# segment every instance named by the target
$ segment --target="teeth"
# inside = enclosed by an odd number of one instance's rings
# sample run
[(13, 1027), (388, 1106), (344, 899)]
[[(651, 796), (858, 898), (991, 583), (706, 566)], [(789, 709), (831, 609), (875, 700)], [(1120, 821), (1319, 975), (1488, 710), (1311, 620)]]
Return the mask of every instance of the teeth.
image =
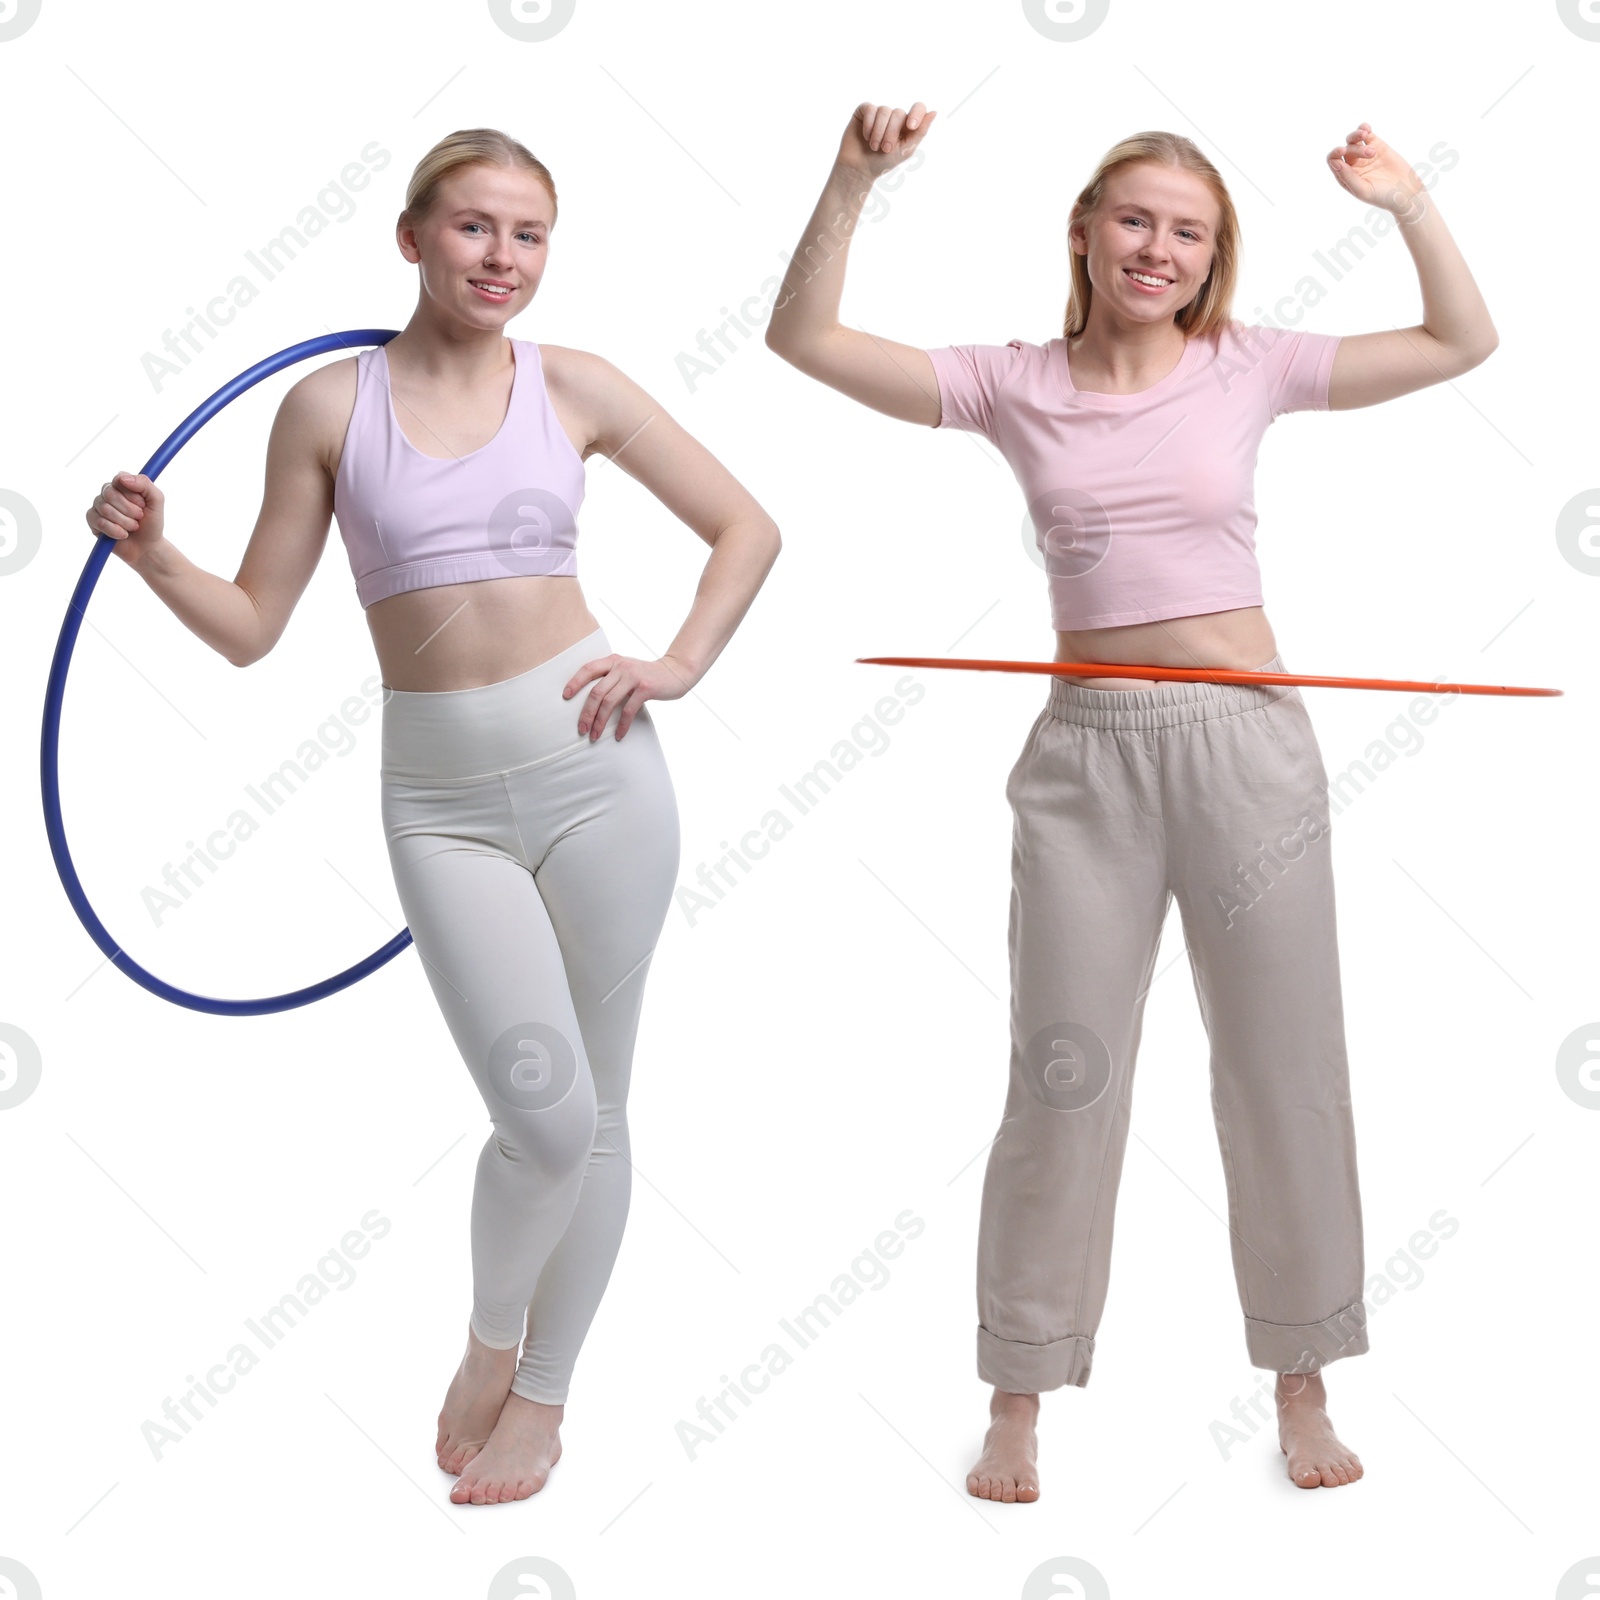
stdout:
[(474, 281), (474, 286), (491, 293), (499, 295), (503, 297), (508, 296), (511, 291), (506, 288), (499, 287), (485, 283), (479, 283)]
[(1129, 270), (1128, 275), (1137, 281), (1156, 287), (1166, 286), (1169, 280), (1149, 276)]

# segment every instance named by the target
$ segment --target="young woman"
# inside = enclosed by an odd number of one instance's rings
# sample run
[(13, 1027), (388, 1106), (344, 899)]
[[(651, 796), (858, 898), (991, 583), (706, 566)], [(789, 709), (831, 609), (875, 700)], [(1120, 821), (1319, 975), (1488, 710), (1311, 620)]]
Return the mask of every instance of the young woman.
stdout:
[[(1324, 766), (1298, 689), (1057, 676), (1006, 786), (1014, 816), (1010, 1089), (983, 1186), (978, 1262), (978, 1375), (994, 1386), (985, 1445), (966, 1482), (974, 1496), (1035, 1500), (1038, 1391), (1087, 1382), (1103, 1303), (1142, 1011), (1168, 906), (1176, 895), (1210, 1045), (1214, 1111), (1229, 1198), (1233, 1261), (1251, 1362), (1276, 1373), (1280, 1441), (1292, 1481), (1305, 1488), (1350, 1483), (1363, 1469), (1331, 1430), (1320, 1368), (1366, 1349), (1360, 1208), (1344, 1039)], [(839, 310), (850, 237), (873, 182), (916, 150), (935, 116), (918, 101), (909, 111), (863, 103), (852, 117), (769, 324), (767, 345), (804, 372), (883, 413), (922, 425), (980, 431), (1004, 454), (1028, 499), (1048, 575), (1058, 660), (1285, 671), (1263, 608), (1254, 550), (1253, 467), (1262, 433), (1284, 411), (1365, 407), (1457, 376), (1484, 361), (1498, 339), (1471, 275), (1417, 174), (1364, 123), (1326, 157), (1346, 193), (1394, 216), (1418, 270), (1424, 313), (1420, 326), (1345, 337), (1236, 323), (1228, 314), (1239, 261), (1239, 224), (1220, 174), (1189, 139), (1161, 132), (1135, 134), (1109, 150), (1071, 209), (1072, 284), (1062, 338), (923, 350), (841, 325)], [(1186, 1356), (1181, 1312), (1170, 1329), (1173, 1364)]]
[[(474, 1299), (465, 1354), (445, 1396), (434, 1447), (457, 1504), (521, 1500), (542, 1487), (561, 1450), (558, 1431), (577, 1354), (613, 1268), (629, 1207), (631, 1170), (625, 1104), (646, 973), (669, 904), (680, 852), (675, 796), (646, 700), (682, 697), (717, 660), (777, 557), (778, 528), (721, 464), (622, 372), (595, 354), (505, 336), (540, 286), (558, 206), (551, 174), (524, 146), (494, 129), (452, 133), (418, 163), (396, 228), (400, 253), (420, 270), (414, 315), (391, 343), (311, 372), (284, 396), (270, 436), (263, 507), (234, 580), (198, 569), (164, 537), (164, 494), (142, 474), (118, 473), (86, 516), (189, 629), (237, 666), (272, 650), (315, 568), (336, 515), (383, 674), (382, 811), (398, 895), (434, 994), (494, 1123), (479, 1159), (470, 1221)], [(587, 457), (598, 451), (640, 481), (712, 548), (689, 616), (659, 661), (615, 654), (580, 591), (573, 553)]]

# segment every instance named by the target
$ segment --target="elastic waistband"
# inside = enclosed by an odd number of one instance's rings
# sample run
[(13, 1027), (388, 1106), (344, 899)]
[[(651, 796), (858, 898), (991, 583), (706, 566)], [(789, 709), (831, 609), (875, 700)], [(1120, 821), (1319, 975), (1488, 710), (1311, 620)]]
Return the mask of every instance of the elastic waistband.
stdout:
[(589, 685), (564, 700), (560, 690), (583, 663), (613, 653), (603, 629), (598, 629), (532, 669), (495, 683), (454, 691), (404, 691), (385, 687), (382, 705), (382, 778), (436, 782), (465, 781), (530, 765), (588, 742), (577, 730), (577, 722), (589, 691)]
[[(1059, 720), (1108, 729), (1150, 729), (1227, 716), (1262, 707), (1288, 695), (1298, 695), (1298, 688), (1291, 685), (1230, 685), (1156, 680), (1150, 688), (1105, 690), (1069, 683), (1059, 676), (1052, 678), (1046, 712)], [(1254, 671), (1285, 672), (1280, 656), (1276, 656)]]

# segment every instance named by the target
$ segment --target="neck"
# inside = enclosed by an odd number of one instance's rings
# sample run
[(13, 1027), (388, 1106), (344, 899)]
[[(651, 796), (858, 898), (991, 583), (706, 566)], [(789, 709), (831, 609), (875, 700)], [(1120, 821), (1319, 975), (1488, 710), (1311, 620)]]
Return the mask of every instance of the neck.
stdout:
[(391, 343), (386, 352), (392, 357), (398, 350), (406, 367), (431, 379), (473, 387), (506, 369), (513, 359), (509, 336), (500, 328), (475, 328), (444, 324), (419, 309)]

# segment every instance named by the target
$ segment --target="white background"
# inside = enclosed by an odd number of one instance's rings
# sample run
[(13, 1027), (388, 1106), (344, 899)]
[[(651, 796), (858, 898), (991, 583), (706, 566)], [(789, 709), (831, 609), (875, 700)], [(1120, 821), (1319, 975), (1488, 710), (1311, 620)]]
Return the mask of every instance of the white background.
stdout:
[[(38, 1087), (0, 1115), (5, 1437), (0, 1555), (26, 1566), (46, 1600), (111, 1592), (253, 1595), (560, 1593), (497, 1573), (530, 1554), (558, 1564), (579, 1594), (1095, 1594), (1047, 1563), (1088, 1562), (1114, 1594), (1555, 1593), (1572, 1565), (1593, 1556), (1593, 1166), (1600, 1110), (1557, 1080), (1557, 1050), (1595, 1018), (1593, 639), (1600, 575), (1557, 545), (1557, 515), (1595, 482), (1592, 105), (1600, 54), (1575, 7), (1392, 7), (1380, 13), (1121, 2), (1081, 41), (1050, 40), (1022, 5), (760, 7), (586, 0), (551, 39), (512, 38), (502, 5), (45, 6), (0, 52), (8, 364), (0, 484), (41, 519), (39, 553), (0, 579), (9, 850), (0, 1023), (39, 1051)], [(393, 234), (411, 166), (440, 136), (500, 126), (551, 166), (561, 202), (546, 278), (512, 335), (597, 350), (633, 377), (733, 470), (781, 525), (784, 553), (737, 636), (691, 697), (653, 706), (681, 805), (684, 886), (842, 740), (875, 749), (710, 911), (670, 913), (650, 977), (632, 1087), (635, 1201), (614, 1280), (576, 1370), (559, 1464), (544, 1491), (514, 1506), (454, 1507), (433, 1456), (436, 1414), (466, 1337), (470, 1183), (488, 1122), (411, 951), (326, 1002), (243, 1020), (171, 1007), (108, 966), (62, 894), (43, 833), (36, 757), (45, 678), (66, 601), (92, 545), (82, 512), (114, 470), (135, 469), (204, 397), (262, 356), (325, 331), (404, 325), (418, 290)], [(1368, 1469), (1357, 1487), (1308, 1495), (1289, 1484), (1271, 1423), (1223, 1456), (1212, 1427), (1272, 1383), (1244, 1352), (1200, 1023), (1174, 907), (1147, 1008), (1109, 1295), (1090, 1385), (1044, 1396), (1039, 1503), (997, 1507), (964, 1493), (988, 1413), (974, 1365), (973, 1268), (983, 1157), (1005, 1097), (1010, 821), (1002, 785), (1046, 690), (1037, 677), (922, 672), (923, 698), (877, 735), (865, 721), (900, 674), (853, 661), (871, 653), (1050, 658), (1045, 576), (1023, 551), (1021, 491), (981, 438), (901, 425), (801, 376), (752, 338), (690, 383), (697, 336), (783, 271), (856, 103), (922, 99), (941, 112), (916, 164), (853, 243), (844, 318), (920, 346), (1057, 336), (1067, 293), (1066, 211), (1105, 148), (1140, 128), (1185, 132), (1217, 161), (1242, 216), (1238, 315), (1347, 334), (1420, 321), (1416, 271), (1396, 234), (1336, 273), (1329, 252), (1368, 218), (1323, 160), (1363, 118), (1419, 168), (1440, 141), (1457, 158), (1428, 182), (1490, 305), (1501, 347), (1469, 375), (1376, 408), (1285, 417), (1263, 440), (1257, 483), (1266, 607), (1289, 670), (1561, 686), (1564, 699), (1456, 698), (1424, 729), (1401, 694), (1304, 690), (1330, 775), (1379, 744), (1401, 753), (1334, 822), (1344, 990), (1365, 1217), (1371, 1352), (1327, 1369), (1332, 1418)], [(301, 987), (359, 959), (402, 926), (377, 816), (378, 718), (158, 927), (140, 894), (299, 749), (377, 669), (337, 530), (281, 644), (248, 673), (212, 654), (115, 558), (96, 591), (67, 690), (62, 756), (68, 838), (101, 917), (137, 960), (190, 990), (246, 997)], [(581, 521), (583, 590), (617, 650), (654, 657), (682, 623), (707, 550), (639, 485), (596, 455)], [(293, 370), (232, 405), (164, 474), (170, 537), (198, 564), (232, 577), (259, 507), (266, 430)], [(336, 1290), (268, 1352), (246, 1331), (374, 1209), (392, 1224)], [(797, 1355), (781, 1330), (909, 1210), (925, 1226), (833, 1326)], [(241, 1340), (260, 1363), (157, 1460), (140, 1429)], [(774, 1341), (794, 1363), (692, 1460), (675, 1429)], [(153, 382), (145, 359), (242, 274), (258, 293), (177, 372)], [(330, 221), (271, 282), (246, 258), (311, 208)], [(329, 187), (371, 145), (390, 157), (359, 193)], [(1459, 1226), (1423, 1261), (1409, 1242), (1441, 1210)]]

